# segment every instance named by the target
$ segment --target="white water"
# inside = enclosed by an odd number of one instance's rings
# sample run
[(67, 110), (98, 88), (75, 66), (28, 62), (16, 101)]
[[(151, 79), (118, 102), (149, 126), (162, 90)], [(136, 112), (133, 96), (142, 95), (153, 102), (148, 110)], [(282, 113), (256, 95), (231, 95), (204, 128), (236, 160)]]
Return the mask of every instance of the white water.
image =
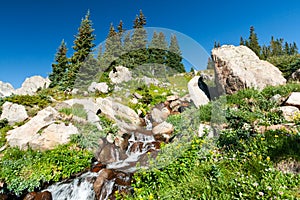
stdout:
[[(46, 189), (52, 193), (53, 200), (95, 200), (95, 194), (93, 188), (93, 183), (92, 179), (97, 177), (98, 173), (88, 172), (76, 178), (70, 182), (65, 183), (63, 182), (55, 184), (51, 186)], [(137, 170), (136, 163), (141, 155), (145, 154), (150, 148), (154, 148), (153, 145), (146, 145), (156, 140), (152, 136), (132, 133), (132, 135), (129, 141), (129, 145), (126, 153), (128, 157), (124, 160), (119, 160), (119, 155), (116, 162), (107, 165), (107, 168), (112, 169), (118, 169), (125, 172), (134, 172)], [(101, 193), (100, 200), (107, 200), (110, 194), (112, 193), (114, 184), (115, 184), (115, 179), (108, 181), (107, 180), (102, 188)], [(131, 146), (136, 142), (141, 142), (143, 143), (141, 151), (130, 152)]]

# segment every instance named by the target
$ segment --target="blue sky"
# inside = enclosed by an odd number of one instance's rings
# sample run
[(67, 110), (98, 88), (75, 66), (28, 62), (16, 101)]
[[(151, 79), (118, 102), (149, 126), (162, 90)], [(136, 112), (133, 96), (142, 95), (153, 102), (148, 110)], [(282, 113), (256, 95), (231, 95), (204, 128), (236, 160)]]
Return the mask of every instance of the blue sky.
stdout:
[[(81, 20), (89, 8), (95, 31), (97, 44), (105, 40), (109, 25), (112, 21), (116, 26), (121, 18), (123, 20), (125, 28), (130, 29), (136, 14), (142, 9), (147, 19), (147, 26), (167, 28), (183, 33), (201, 45), (209, 53), (215, 40), (223, 44), (231, 44), (238, 45), (240, 36), (248, 37), (250, 25), (254, 25), (260, 44), (269, 42), (271, 35), (277, 38), (281, 37), (290, 42), (295, 41), (300, 47), (300, 0), (281, 1), (273, 0), (255, 0), (249, 1), (227, 0), (204, 1), (200, 0), (97, 0), (11, 0), (0, 2), (0, 9), (1, 28), (0, 35), (0, 80), (12, 83), (14, 87), (19, 87), (26, 77), (38, 74), (46, 77), (51, 71), (51, 64), (54, 60), (55, 53), (62, 39), (66, 41), (69, 49), (72, 54), (73, 39)], [(190, 49), (191, 56), (197, 56), (197, 50)]]

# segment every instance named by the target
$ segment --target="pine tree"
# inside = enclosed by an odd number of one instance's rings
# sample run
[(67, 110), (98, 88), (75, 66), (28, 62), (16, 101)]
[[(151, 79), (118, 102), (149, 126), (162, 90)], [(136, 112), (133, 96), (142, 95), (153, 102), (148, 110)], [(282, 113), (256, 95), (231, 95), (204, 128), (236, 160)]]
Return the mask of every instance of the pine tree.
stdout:
[(92, 27), (92, 22), (90, 19), (90, 12), (88, 11), (84, 19), (82, 19), (80, 26), (78, 30), (78, 34), (75, 37), (74, 45), (73, 48), (75, 52), (74, 53), (71, 59), (71, 64), (70, 68), (68, 72), (68, 87), (72, 88), (76, 78), (78, 72), (82, 64), (86, 59), (92, 51), (95, 46), (95, 44), (93, 43), (95, 39), (94, 30)]
[(166, 63), (166, 59), (168, 47), (168, 44), (166, 40), (165, 36), (163, 32), (161, 32), (158, 34), (155, 32), (154, 31), (153, 37), (149, 45), (148, 51), (149, 53), (149, 63), (155, 63), (160, 64), (162, 65)]
[(104, 69), (107, 70), (115, 59), (116, 59), (114, 54), (115, 54), (116, 47), (117, 43), (117, 32), (116, 32), (114, 27), (112, 23), (110, 25), (109, 32), (107, 36), (107, 38), (105, 42), (105, 50), (103, 58), (104, 62)]
[(64, 84), (63, 80), (67, 79), (63, 77), (67, 76), (66, 75), (69, 63), (69, 59), (67, 57), (67, 50), (68, 50), (65, 42), (62, 40), (60, 45), (57, 51), (55, 58), (55, 64), (52, 64), (52, 72), (49, 76), (49, 78), (51, 81), (50, 87), (61, 86), (65, 85)]
[(134, 21), (134, 26), (133, 24), (134, 31), (131, 40), (131, 51), (130, 55), (133, 60), (132, 66), (130, 67), (134, 67), (147, 63), (148, 56), (147, 53), (147, 32), (144, 27), (146, 24), (146, 19), (143, 13), (142, 14), (142, 10), (140, 10), (140, 13), (138, 17), (137, 15)]
[(257, 56), (261, 56), (260, 55), (261, 48), (258, 42), (257, 33), (256, 35), (255, 30), (253, 26), (251, 26), (250, 29), (250, 34), (248, 44), (247, 46), (255, 52)]
[(167, 54), (166, 63), (168, 67), (172, 68), (178, 72), (180, 73), (185, 72), (185, 69), (183, 64), (182, 63), (182, 53), (179, 46), (176, 35), (172, 35), (171, 37), (171, 41), (169, 47), (168, 53)]
[(240, 45), (245, 45), (245, 41), (244, 41), (243, 37), (240, 37)]

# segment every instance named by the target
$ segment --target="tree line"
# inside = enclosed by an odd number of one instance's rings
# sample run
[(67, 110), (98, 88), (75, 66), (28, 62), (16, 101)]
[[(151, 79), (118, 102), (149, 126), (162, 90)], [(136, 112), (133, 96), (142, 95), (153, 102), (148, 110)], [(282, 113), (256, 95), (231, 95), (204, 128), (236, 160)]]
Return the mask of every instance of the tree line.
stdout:
[(142, 65), (152, 65), (158, 69), (162, 67), (168, 67), (179, 73), (186, 71), (182, 62), (182, 54), (176, 36), (172, 34), (169, 45), (163, 32), (154, 32), (151, 41), (148, 43), (148, 36), (145, 27), (147, 21), (141, 9), (133, 22), (133, 31), (125, 31), (122, 19), (116, 29), (112, 23), (111, 23), (105, 43), (100, 45), (97, 51), (97, 56), (94, 55), (95, 49), (95, 36), (92, 22), (90, 18), (89, 10), (83, 19), (82, 19), (72, 48), (74, 52), (70, 58), (67, 57), (68, 47), (63, 39), (55, 56), (55, 63), (52, 64), (52, 71), (49, 76), (51, 83), (50, 87), (57, 87), (62, 90), (69, 88), (72, 89), (75, 83), (80, 86), (89, 84), (93, 81), (99, 82), (99, 75), (106, 73), (114, 67), (120, 65), (130, 68), (135, 68)]

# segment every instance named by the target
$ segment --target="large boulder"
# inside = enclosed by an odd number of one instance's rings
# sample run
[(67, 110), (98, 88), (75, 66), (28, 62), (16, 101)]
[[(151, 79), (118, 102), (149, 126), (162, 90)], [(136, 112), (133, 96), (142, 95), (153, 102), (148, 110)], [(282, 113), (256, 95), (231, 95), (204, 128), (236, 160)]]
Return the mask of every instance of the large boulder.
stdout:
[(108, 93), (109, 89), (109, 88), (106, 82), (96, 83), (97, 82), (92, 82), (90, 86), (88, 87), (88, 91), (91, 92), (95, 92), (97, 91), (101, 93)]
[(260, 90), (264, 88), (269, 85), (275, 86), (285, 84), (286, 80), (278, 68), (266, 61), (260, 60), (259, 58), (252, 50), (245, 46), (240, 46), (224, 45), (223, 47), (212, 49), (212, 58), (215, 63), (216, 81), (218, 92), (221, 93), (225, 91), (228, 95), (236, 92), (242, 89), (249, 88), (255, 88)]
[(27, 149), (28, 145), (33, 148), (42, 150), (53, 149), (55, 145), (64, 144), (69, 142), (69, 136), (72, 134), (77, 134), (78, 132), (77, 128), (72, 125), (67, 126), (63, 124), (56, 124), (56, 120), (60, 114), (52, 107), (48, 107), (43, 110), (39, 111), (36, 116), (31, 119), (31, 120), (22, 126), (19, 127), (12, 130), (8, 131), (6, 139), (11, 147), (18, 147), (21, 149)]
[(109, 78), (110, 78), (112, 83), (117, 84), (124, 82), (127, 82), (131, 80), (132, 78), (132, 74), (129, 70), (128, 68), (122, 66), (118, 66), (114, 68), (116, 69), (114, 70), (112, 70), (109, 74)]
[(12, 95), (15, 91), (12, 85), (8, 83), (3, 83), (5, 82), (0, 81), (0, 98), (5, 97)]
[(140, 125), (141, 121), (138, 115), (135, 111), (128, 107), (115, 101), (113, 98), (108, 97), (106, 98), (97, 98), (96, 101), (97, 105), (98, 105), (101, 112), (102, 113), (112, 120), (116, 122), (121, 131), (125, 132), (128, 130), (134, 130)]
[(201, 76), (195, 76), (189, 81), (188, 85), (188, 89), (190, 96), (191, 99), (194, 103), (196, 107), (207, 104), (209, 101), (209, 100), (204, 91), (201, 90), (198, 85), (198, 81), (200, 77)]
[(2, 113), (0, 119), (0, 120), (5, 119), (7, 119), (10, 125), (12, 125), (18, 122), (22, 122), (28, 118), (28, 116), (25, 107), (21, 105), (16, 104), (9, 102), (5, 102), (2, 107)]
[(32, 95), (38, 91), (39, 89), (43, 89), (48, 88), (51, 82), (48, 78), (44, 78), (40, 76), (32, 76), (34, 77), (26, 78), (21, 87), (22, 88), (16, 89), (15, 93), (19, 95)]

